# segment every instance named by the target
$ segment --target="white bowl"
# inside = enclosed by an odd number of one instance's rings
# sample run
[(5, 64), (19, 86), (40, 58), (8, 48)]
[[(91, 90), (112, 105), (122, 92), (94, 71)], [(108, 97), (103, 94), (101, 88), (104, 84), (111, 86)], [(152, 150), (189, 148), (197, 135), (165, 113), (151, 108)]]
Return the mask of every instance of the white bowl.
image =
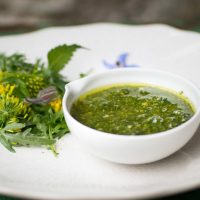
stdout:
[[(66, 89), (63, 99), (63, 109), (65, 118), (68, 126), (72, 134), (74, 134), (93, 154), (110, 161), (127, 164), (141, 164), (156, 161), (166, 157), (174, 153), (186, 144), (194, 134), (197, 129), (200, 122), (200, 90), (193, 84), (187, 80), (179, 76), (165, 72), (155, 70), (123, 68), (124, 69), (116, 69), (93, 75), (91, 75), (81, 79), (73, 81), (66, 85), (65, 89)], [(172, 89), (178, 92), (183, 91), (184, 95), (189, 98), (190, 101), (193, 105), (196, 111), (193, 117), (178, 127), (159, 133), (147, 135), (117, 135), (103, 132), (93, 129), (82, 124), (72, 117), (70, 113), (70, 109), (73, 102), (82, 94), (97, 87), (108, 85), (115, 83), (146, 83), (160, 86)]]

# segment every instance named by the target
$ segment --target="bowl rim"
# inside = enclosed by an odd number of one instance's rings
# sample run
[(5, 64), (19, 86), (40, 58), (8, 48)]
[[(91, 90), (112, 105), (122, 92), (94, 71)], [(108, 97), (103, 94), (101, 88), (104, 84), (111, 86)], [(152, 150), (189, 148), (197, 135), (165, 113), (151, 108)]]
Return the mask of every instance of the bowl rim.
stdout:
[[(65, 114), (67, 114), (69, 118), (75, 122), (78, 125), (90, 130), (88, 133), (92, 131), (99, 136), (114, 137), (115, 139), (119, 138), (120, 139), (129, 139), (133, 140), (138, 139), (147, 139), (161, 137), (172, 134), (175, 132), (185, 128), (190, 124), (199, 116), (200, 116), (200, 106), (196, 109), (194, 114), (190, 119), (174, 128), (164, 131), (143, 135), (128, 135), (116, 134), (108, 132), (100, 131), (85, 125), (80, 122), (73, 117), (67, 107), (67, 105), (66, 101), (69, 94), (67, 96), (67, 90), (68, 86), (76, 82), (83, 80), (90, 80), (95, 78), (104, 74), (108, 74), (117, 71), (130, 71), (134, 70), (144, 72), (160, 73), (166, 75), (170, 76), (177, 79), (181, 80), (191, 87), (197, 92), (199, 92), (199, 97), (200, 95), (200, 89), (191, 81), (187, 79), (182, 76), (175, 74), (162, 70), (153, 69), (135, 68), (134, 69), (130, 68), (116, 68), (118, 69), (113, 69), (109, 71), (105, 71), (96, 73), (88, 76), (81, 79), (78, 79), (69, 83), (65, 85), (65, 91), (62, 102), (62, 108), (65, 116)], [(189, 100), (190, 101), (190, 97), (187, 97)]]

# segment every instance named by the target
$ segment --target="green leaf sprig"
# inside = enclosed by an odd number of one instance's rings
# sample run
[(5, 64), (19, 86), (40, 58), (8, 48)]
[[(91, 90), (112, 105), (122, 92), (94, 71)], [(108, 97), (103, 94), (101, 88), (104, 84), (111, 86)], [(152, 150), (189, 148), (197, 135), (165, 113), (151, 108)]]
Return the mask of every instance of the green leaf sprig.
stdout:
[(61, 75), (60, 72), (71, 59), (75, 51), (82, 47), (75, 44), (69, 45), (63, 44), (65, 45), (60, 45), (50, 50), (47, 55), (48, 62), (47, 66), (39, 60), (34, 63), (28, 63), (24, 54), (14, 54), (10, 56), (6, 56), (5, 54), (0, 54), (0, 114), (1, 112), (0, 121), (0, 143), (11, 152), (15, 152), (14, 146), (34, 146), (45, 147), (51, 150), (56, 156), (57, 154), (55, 146), (57, 140), (65, 135), (69, 130), (65, 122), (62, 110), (61, 109), (61, 99), (64, 93), (64, 86), (67, 82), (66, 78)]

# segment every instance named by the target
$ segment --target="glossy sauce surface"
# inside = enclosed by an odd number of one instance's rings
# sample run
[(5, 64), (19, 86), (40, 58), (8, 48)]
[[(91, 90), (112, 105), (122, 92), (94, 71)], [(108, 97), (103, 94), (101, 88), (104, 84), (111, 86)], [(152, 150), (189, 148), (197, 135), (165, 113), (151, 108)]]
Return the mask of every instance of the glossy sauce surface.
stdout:
[(179, 93), (162, 88), (144, 84), (125, 84), (123, 85), (113, 85), (94, 89), (80, 96), (73, 104), (71, 109), (71, 113), (74, 118), (83, 124), (92, 128), (105, 132), (124, 135), (142, 135), (156, 133), (168, 130), (178, 126), (191, 118), (194, 114), (194, 110), (188, 99)]

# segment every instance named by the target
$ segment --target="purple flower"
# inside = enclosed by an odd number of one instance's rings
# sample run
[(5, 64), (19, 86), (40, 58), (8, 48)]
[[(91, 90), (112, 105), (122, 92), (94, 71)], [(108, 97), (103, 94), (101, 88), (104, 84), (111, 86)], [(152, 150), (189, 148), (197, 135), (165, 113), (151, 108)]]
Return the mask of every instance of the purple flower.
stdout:
[(55, 87), (54, 86), (50, 86), (50, 87), (44, 89), (39, 92), (36, 98), (25, 98), (25, 102), (33, 104), (46, 104), (55, 99), (58, 95), (58, 93)]
[(114, 63), (110, 63), (104, 60), (103, 59), (103, 64), (104, 64), (106, 68), (111, 69), (123, 67), (125, 68), (128, 67), (138, 67), (138, 65), (136, 64), (127, 64), (127, 58), (129, 54), (127, 53), (122, 53), (124, 54), (120, 54), (118, 57), (116, 62)]

